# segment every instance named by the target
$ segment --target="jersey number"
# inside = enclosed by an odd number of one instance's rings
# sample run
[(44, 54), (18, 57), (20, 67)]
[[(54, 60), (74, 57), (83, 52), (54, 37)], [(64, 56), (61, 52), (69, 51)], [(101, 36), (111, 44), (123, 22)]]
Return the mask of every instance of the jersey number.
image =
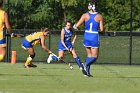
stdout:
[(92, 32), (93, 23), (90, 23), (90, 27), (89, 32)]

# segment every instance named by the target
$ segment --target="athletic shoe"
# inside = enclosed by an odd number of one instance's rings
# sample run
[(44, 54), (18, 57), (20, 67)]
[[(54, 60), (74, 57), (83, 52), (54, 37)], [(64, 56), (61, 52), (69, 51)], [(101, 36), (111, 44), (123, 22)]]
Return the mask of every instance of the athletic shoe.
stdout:
[(52, 58), (52, 56), (54, 55), (50, 54), (47, 60), (48, 65), (53, 59)]
[(80, 67), (82, 71), (82, 72), (84, 75), (85, 77), (87, 74), (84, 64), (82, 62), (82, 67)]
[(30, 66), (26, 65), (24, 65), (24, 68), (30, 68)]
[(37, 65), (31, 64), (29, 65), (25, 64), (24, 66), (25, 68), (29, 68), (33, 67), (33, 68), (37, 67)]
[(34, 68), (38, 66), (37, 65), (31, 64), (29, 66)]
[(89, 77), (94, 77), (90, 74), (86, 75)]

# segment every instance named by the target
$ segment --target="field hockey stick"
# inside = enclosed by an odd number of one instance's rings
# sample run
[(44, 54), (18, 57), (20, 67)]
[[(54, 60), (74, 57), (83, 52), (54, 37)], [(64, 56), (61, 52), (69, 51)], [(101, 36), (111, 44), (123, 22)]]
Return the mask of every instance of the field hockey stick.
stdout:
[(55, 55), (59, 60), (58, 61), (65, 63), (70, 66), (70, 69), (73, 69), (72, 63), (71, 65), (69, 62), (65, 61), (62, 59), (58, 57), (57, 57), (58, 56), (53, 53), (52, 54), (54, 57)]
[(18, 37), (18, 38), (26, 36), (24, 34), (20, 34), (12, 33), (10, 34), (6, 34), (6, 36), (9, 36), (13, 38), (14, 37)]
[(70, 69), (73, 69), (73, 65), (68, 62), (63, 60), (63, 59), (58, 60), (60, 61), (67, 64), (68, 66), (69, 64)]

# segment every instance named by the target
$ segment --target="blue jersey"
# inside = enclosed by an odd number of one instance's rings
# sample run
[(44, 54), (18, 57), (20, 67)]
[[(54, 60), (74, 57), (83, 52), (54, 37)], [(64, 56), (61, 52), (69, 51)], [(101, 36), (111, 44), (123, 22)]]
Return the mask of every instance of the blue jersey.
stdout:
[[(72, 29), (70, 29), (69, 33), (64, 26), (64, 42), (65, 44), (69, 49), (72, 48), (71, 38), (73, 34), (72, 31)], [(58, 51), (66, 50), (66, 49), (63, 45), (61, 41), (62, 40), (59, 40), (58, 45)]]
[(95, 18), (96, 15), (98, 15), (98, 13), (93, 13), (95, 14), (89, 13), (88, 12), (89, 18), (90, 16), (89, 20), (85, 21), (85, 29), (84, 38), (84, 42), (83, 43), (85, 47), (87, 47), (98, 48), (99, 46), (99, 35), (98, 30), (99, 26), (99, 22), (96, 22), (94, 18)]
[(64, 37), (64, 42), (71, 42), (72, 33), (72, 29), (71, 28), (69, 32), (65, 30), (67, 29), (65, 27), (64, 29), (64, 34), (65, 32)]

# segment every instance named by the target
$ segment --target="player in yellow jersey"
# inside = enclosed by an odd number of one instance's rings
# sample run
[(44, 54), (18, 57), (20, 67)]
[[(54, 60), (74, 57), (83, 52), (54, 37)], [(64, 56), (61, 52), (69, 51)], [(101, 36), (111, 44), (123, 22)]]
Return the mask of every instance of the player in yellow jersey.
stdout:
[(6, 48), (6, 43), (4, 31), (4, 27), (6, 26), (6, 28), (10, 34), (11, 30), (11, 29), (8, 18), (8, 14), (2, 9), (3, 5), (3, 0), (0, 0), (0, 60), (1, 62), (4, 58), (6, 53), (6, 49), (5, 46)]
[(25, 38), (22, 42), (22, 48), (25, 48), (23, 49), (28, 50), (29, 56), (26, 61), (25, 64), (25, 68), (36, 67), (38, 67), (32, 63), (32, 60), (35, 56), (35, 54), (33, 46), (38, 45), (36, 44), (40, 44), (43, 49), (50, 54), (52, 54), (52, 53), (45, 45), (45, 36), (47, 36), (49, 32), (48, 29), (49, 28), (42, 28), (40, 32), (35, 32), (25, 37)]

